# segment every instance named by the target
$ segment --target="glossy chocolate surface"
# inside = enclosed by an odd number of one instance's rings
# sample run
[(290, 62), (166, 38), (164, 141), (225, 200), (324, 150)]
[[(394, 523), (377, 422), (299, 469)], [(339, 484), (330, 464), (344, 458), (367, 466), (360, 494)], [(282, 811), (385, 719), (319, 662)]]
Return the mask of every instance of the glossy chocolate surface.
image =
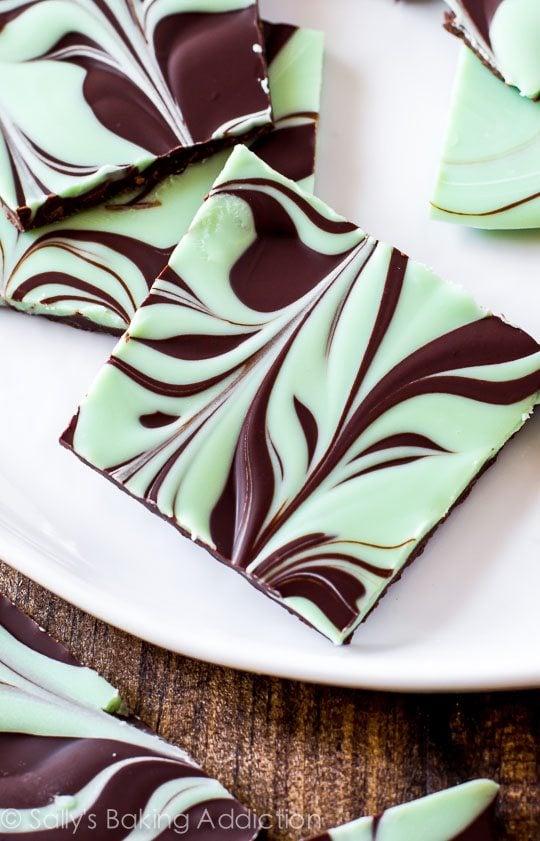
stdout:
[(185, 752), (161, 740), (139, 721), (106, 713), (118, 709), (120, 700), (115, 690), (94, 671), (83, 667), (62, 647), (4, 598), (0, 596), (0, 837), (5, 841), (35, 838), (53, 841), (75, 837), (89, 841), (95, 838), (128, 839), (136, 832), (138, 837), (172, 839), (181, 835), (190, 841), (252, 841), (260, 827), (255, 816), (234, 799), (217, 781), (207, 776)]
[(540, 387), (540, 348), (533, 338), (480, 309), (466, 293), (447, 284), (397, 250), (375, 240), (270, 169), (245, 148), (238, 148), (101, 374), (62, 439), (78, 455), (249, 579), (254, 585), (338, 643), (346, 641), (395, 579), (507, 440), (522, 426), (536, 404)]
[(187, 0), (158, 0), (150, 5), (139, 0), (17, 0), (0, 12), (0, 112), (0, 197), (13, 222), (24, 229), (52, 221), (106, 197), (122, 187), (173, 172), (271, 124), (267, 74), (257, 4), (251, 0), (203, 0), (195, 5)]
[[(0, 217), (1, 279), (2, 297), (7, 304), (24, 312), (43, 315), (83, 328), (121, 334), (188, 227), (194, 215), (226, 161), (229, 153), (222, 152), (203, 162), (190, 165), (183, 174), (170, 177), (152, 189), (146, 187), (37, 231), (17, 232), (9, 222)], [(315, 146), (321, 83), (323, 47), (320, 33), (283, 24), (264, 24), (275, 123), (272, 132), (256, 142), (255, 148), (260, 157), (274, 164), (284, 174), (312, 189), (315, 169)]]
[(540, 6), (536, 0), (446, 0), (452, 11), (446, 15), (446, 28), (463, 39), (500, 80), (518, 89), (523, 96), (536, 101), (540, 96), (540, 52), (538, 48), (540, 41)]

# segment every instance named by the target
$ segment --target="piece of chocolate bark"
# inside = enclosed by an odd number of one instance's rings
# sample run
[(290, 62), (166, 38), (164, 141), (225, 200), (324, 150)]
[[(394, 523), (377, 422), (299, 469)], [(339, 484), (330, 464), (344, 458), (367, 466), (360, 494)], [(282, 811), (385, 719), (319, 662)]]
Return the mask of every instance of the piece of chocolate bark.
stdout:
[(490, 780), (478, 779), (389, 809), (375, 817), (364, 817), (317, 836), (309, 841), (495, 841), (494, 824), (494, 812), (499, 786)]
[[(3, 255), (1, 290), (6, 304), (25, 312), (58, 318), (75, 326), (122, 335), (137, 308), (148, 294), (149, 286), (165, 265), (230, 154), (224, 151), (203, 162), (190, 165), (184, 173), (170, 177), (151, 190), (143, 188), (39, 230), (19, 232), (0, 213), (0, 245)], [(313, 189), (316, 136), (322, 77), (323, 41), (321, 33), (282, 24), (264, 23), (264, 32), (275, 123), (273, 131), (256, 142), (257, 154), (308, 189)]]
[(519, 229), (540, 227), (540, 105), (524, 98), (514, 89), (502, 84), (469, 49), (463, 47), (455, 88), (448, 130), (439, 175), (432, 202), (433, 218), (484, 229)]
[(12, 0), (0, 7), (0, 199), (12, 222), (22, 229), (43, 225), (105, 199), (129, 185), (140, 185), (199, 160), (245, 136), (256, 135), (272, 122), (262, 34), (256, 0), (161, 0), (151, 3), (133, 0)]
[(540, 95), (540, 5), (537, 0), (446, 0), (452, 11), (447, 17), (446, 28), (463, 39), (489, 68), (503, 81), (519, 90), (523, 96), (536, 100)]
[[(111, 712), (116, 711), (120, 706), (120, 698), (117, 691), (106, 681), (91, 669), (82, 666), (64, 647), (45, 632), (32, 620), (21, 612), (6, 598), (0, 594), (0, 683), (9, 684), (35, 693), (52, 692), (61, 697)], [(0, 782), (2, 777), (3, 768), (0, 768)], [(0, 730), (2, 726), (2, 719), (0, 715)]]
[(258, 819), (230, 795), (217, 781), (207, 776), (184, 751), (165, 742), (135, 720), (110, 715), (99, 708), (117, 706), (118, 694), (94, 672), (81, 666), (62, 648), (5, 600), (0, 597), (0, 836), (3, 841), (17, 841), (34, 837), (55, 841), (72, 837), (84, 839), (109, 838), (175, 839), (181, 835), (188, 841), (250, 841), (258, 834)]
[(313, 192), (315, 185), (315, 166), (317, 131), (320, 107), (324, 48), (324, 38), (321, 32), (291, 25), (263, 22), (263, 30), (273, 111), (274, 129), (251, 144), (251, 149), (269, 165), (307, 190)]
[(209, 777), (180, 749), (167, 743), (140, 727), (86, 706), (60, 701), (55, 695), (40, 696), (0, 682), (0, 748), (3, 772), (0, 777), (0, 835), (4, 841), (18, 841), (23, 833), (24, 839), (46, 837), (48, 841), (61, 841), (67, 837), (128, 839), (134, 836), (175, 840), (180, 834), (187, 841), (251, 841), (258, 833), (257, 819), (225, 790), (218, 781)]
[(61, 439), (63, 444), (262, 590), (336, 643), (346, 642), (409, 562), (422, 551), (428, 538), (511, 436), (521, 428), (540, 398), (540, 346), (532, 337), (480, 309), (466, 292), (447, 283), (397, 250), (374, 239), (264, 164), (245, 147), (237, 147), (187, 232)]

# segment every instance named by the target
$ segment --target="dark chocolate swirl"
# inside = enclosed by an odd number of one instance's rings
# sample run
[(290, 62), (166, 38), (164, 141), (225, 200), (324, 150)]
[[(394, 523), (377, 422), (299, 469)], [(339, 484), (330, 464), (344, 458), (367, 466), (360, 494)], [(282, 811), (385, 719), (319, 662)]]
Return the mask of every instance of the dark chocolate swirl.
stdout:
[(118, 709), (120, 702), (118, 692), (106, 681), (90, 669), (84, 667), (59, 643), (38, 627), (36, 623), (22, 613), (4, 597), (0, 594), (0, 682), (10, 683), (37, 693), (53, 691), (62, 697), (110, 711)]
[(62, 699), (53, 694), (38, 696), (0, 682), (0, 749), (2, 760), (0, 783), (0, 835), (4, 841), (35, 838), (58, 841), (72, 837), (87, 841), (98, 836), (122, 841), (138, 833), (149, 839), (173, 839), (181, 835), (190, 841), (225, 839), (232, 841), (250, 841), (258, 834), (258, 820), (216, 781), (207, 776), (183, 751), (164, 742), (141, 726)]
[[(222, 153), (202, 163), (192, 164), (184, 174), (173, 176), (154, 188), (143, 187), (135, 192), (38, 231), (17, 233), (9, 222), (0, 218), (0, 246), (2, 253), (2, 296), (7, 304), (25, 312), (55, 317), (75, 326), (120, 334), (126, 329), (135, 311), (146, 297), (150, 286), (164, 266), (226, 161), (227, 153)], [(272, 132), (256, 143), (257, 154), (265, 160), (275, 163), (284, 175), (299, 180), (313, 179), (322, 57), (322, 39), (318, 33), (287, 25), (265, 23), (264, 30), (269, 58), (269, 79), (275, 103), (275, 124)]]
[[(63, 438), (63, 443), (249, 578), (258, 587), (337, 641), (346, 640), (409, 560), (422, 549), (426, 538), (533, 409), (540, 389), (540, 347), (532, 337), (479, 309), (465, 293), (448, 285), (398, 251), (372, 239), (272, 171), (245, 149), (238, 149), (164, 272)], [(103, 438), (102, 429), (117, 429), (113, 438)]]
[(143, 2), (139, 0), (70, 0), (69, 4), (46, 0), (20, 0), (4, 13), (0, 9), (1, 112), (0, 126), (5, 146), (0, 179), (0, 196), (13, 221), (23, 229), (48, 223), (78, 208), (94, 204), (126, 186), (182, 169), (187, 165), (235, 142), (236, 137), (256, 135), (271, 122), (266, 65), (256, 2), (249, 0), (206, 0), (195, 9), (185, 0)]

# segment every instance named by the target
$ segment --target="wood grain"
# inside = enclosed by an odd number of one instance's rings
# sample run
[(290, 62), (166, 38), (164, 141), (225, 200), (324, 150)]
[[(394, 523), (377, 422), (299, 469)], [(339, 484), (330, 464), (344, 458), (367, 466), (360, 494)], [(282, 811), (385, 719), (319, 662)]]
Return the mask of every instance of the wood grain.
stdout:
[(206, 769), (260, 815), (270, 815), (270, 839), (292, 841), (366, 813), (375, 813), (386, 807), (477, 776), (491, 776), (503, 785), (498, 820), (501, 841), (540, 841), (540, 692), (426, 696), (373, 693), (322, 687), (240, 673), (180, 657), (137, 640), (90, 617), (0, 563), (0, 590), (70, 648), (75, 655), (117, 685), (130, 708), (164, 737), (185, 747)]

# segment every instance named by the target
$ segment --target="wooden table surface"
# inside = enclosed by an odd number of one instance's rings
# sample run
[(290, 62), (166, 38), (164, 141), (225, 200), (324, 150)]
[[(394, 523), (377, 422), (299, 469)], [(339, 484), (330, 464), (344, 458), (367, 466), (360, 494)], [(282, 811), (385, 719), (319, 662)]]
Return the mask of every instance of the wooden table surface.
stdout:
[(376, 813), (386, 807), (477, 776), (491, 776), (503, 785), (499, 814), (500, 841), (540, 841), (540, 692), (430, 696), (387, 694), (322, 687), (245, 674), (180, 657), (151, 646), (90, 617), (0, 563), (0, 589), (81, 659), (116, 685), (131, 709), (164, 737), (185, 747), (206, 769), (260, 815), (270, 815), (273, 827), (268, 836), (279, 841), (309, 836), (311, 829), (327, 828), (366, 813)]

